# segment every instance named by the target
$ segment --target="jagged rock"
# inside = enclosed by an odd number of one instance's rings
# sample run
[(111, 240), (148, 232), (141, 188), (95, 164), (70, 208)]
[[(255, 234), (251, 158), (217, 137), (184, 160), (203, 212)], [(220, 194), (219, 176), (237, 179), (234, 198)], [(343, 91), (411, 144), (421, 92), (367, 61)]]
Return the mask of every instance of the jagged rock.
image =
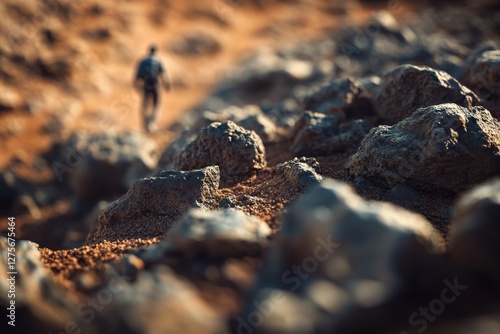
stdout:
[(308, 188), (317, 184), (321, 182), (323, 178), (322, 176), (318, 174), (320, 167), (318, 162), (313, 158), (307, 158), (303, 157), (299, 159), (295, 158), (293, 160), (283, 163), (277, 165), (276, 168), (282, 171), (288, 181), (302, 188)]
[(500, 173), (500, 122), (493, 118), (489, 112), (481, 106), (467, 109), (454, 104), (443, 104), (417, 110), (408, 118), (393, 126), (380, 126), (372, 130), (364, 139), (357, 153), (352, 156), (346, 167), (350, 175), (356, 177), (366, 177), (382, 181), (386, 186), (391, 188), (398, 183), (405, 183), (417, 189), (427, 191), (443, 190), (454, 193), (464, 190), (475, 184)]
[(469, 62), (465, 69), (465, 72), (462, 81), (465, 85), (473, 90), (480, 97), (482, 102), (492, 113), (496, 118), (500, 118), (500, 50), (488, 50), (475, 55)]
[(297, 155), (311, 156), (312, 155), (329, 155), (336, 152), (340, 152), (356, 150), (364, 137), (369, 131), (371, 127), (367, 121), (363, 120), (355, 120), (344, 123), (345, 115), (342, 111), (331, 115), (326, 115), (319, 113), (306, 112), (303, 116), (297, 123), (294, 130), (294, 139), (292, 147), (292, 151)]
[(232, 106), (216, 111), (206, 111), (202, 113), (200, 117), (193, 126), (194, 129), (198, 130), (214, 122), (219, 122), (232, 121), (248, 130), (255, 131), (265, 144), (274, 142), (278, 139), (277, 128), (273, 120), (262, 112), (261, 108), (255, 105), (247, 105), (243, 107)]
[(189, 170), (214, 165), (218, 165), (221, 172), (221, 180), (223, 184), (229, 183), (235, 180), (240, 180), (252, 175), (256, 171), (262, 169), (266, 166), (265, 149), (261, 139), (254, 131), (249, 131), (237, 125), (231, 121), (222, 123), (215, 122), (204, 128), (200, 132), (197, 138), (186, 147), (179, 157), (176, 165), (179, 170)]
[(197, 135), (191, 131), (185, 130), (164, 150), (160, 157), (158, 164), (158, 171), (175, 169), (175, 164), (178, 159), (180, 155), (186, 148), (188, 144), (189, 144), (197, 138)]
[(73, 135), (65, 145), (56, 144), (57, 158), (51, 164), (57, 179), (61, 183), (67, 177), (76, 198), (80, 201), (93, 204), (102, 199), (108, 199), (124, 194), (130, 186), (138, 179), (148, 175), (157, 165), (157, 146), (154, 141), (136, 133), (110, 133), (90, 135), (84, 133)]
[(163, 171), (158, 176), (141, 179), (130, 187), (128, 192), (101, 212), (99, 216), (99, 224), (97, 232), (89, 238), (90, 243), (102, 240), (115, 240), (135, 238), (148, 238), (165, 236), (172, 223), (190, 208), (194, 207), (209, 209), (217, 204), (214, 197), (219, 185), (220, 174), (218, 166), (212, 166), (202, 169), (185, 172)]
[[(72, 323), (77, 328), (82, 328), (92, 332), (96, 328), (84, 326), (84, 322), (78, 319), (75, 311), (78, 305), (76, 300), (61, 288), (54, 280), (52, 274), (47, 270), (42, 262), (37, 244), (24, 240), (15, 241), (13, 239), (0, 236), (0, 275), (2, 279), (0, 283), (0, 305), (6, 308), (10, 306), (11, 300), (15, 300), (15, 321), (16, 329), (24, 332), (28, 331), (57, 331), (64, 330), (66, 323)], [(12, 262), (13, 257), (7, 253), (15, 254), (15, 261)], [(12, 298), (7, 297), (12, 292), (16, 295)], [(14, 276), (9, 272), (18, 272)], [(13, 281), (7, 280), (15, 276)], [(12, 321), (8, 317), (4, 321)], [(29, 319), (29, 321), (21, 321), (21, 319)], [(15, 286), (11, 286), (15, 281)], [(2, 326), (6, 328), (7, 324)]]
[[(444, 251), (444, 241), (440, 234), (421, 216), (386, 203), (366, 202), (358, 196), (349, 185), (333, 180), (325, 180), (291, 206), (284, 216), (282, 228), (249, 296), (237, 329), (250, 326), (257, 333), (315, 333), (354, 332), (350, 326), (352, 319), (359, 319), (355, 315), (372, 310), (381, 316), (392, 316), (389, 312), (377, 308), (400, 295), (419, 281), (421, 274), (431, 262), (430, 258), (439, 258)], [(362, 324), (367, 328), (383, 321), (376, 317)], [(254, 326), (256, 312), (267, 312), (259, 320), (259, 326)]]
[(172, 227), (169, 233), (169, 239), (172, 244), (172, 251), (178, 252), (188, 257), (193, 257), (200, 254), (223, 257), (236, 257), (244, 255), (254, 254), (260, 252), (267, 243), (267, 237), (271, 234), (271, 229), (265, 222), (236, 210), (232, 209), (227, 209), (215, 211), (206, 211), (199, 209), (191, 209)]
[(304, 110), (326, 114), (344, 111), (355, 102), (356, 98), (361, 94), (363, 90), (360, 83), (351, 79), (345, 79), (327, 83), (319, 86), (314, 87), (304, 99)]
[(403, 65), (395, 68), (385, 74), (380, 89), (374, 99), (374, 105), (377, 112), (384, 122), (394, 124), (403, 120), (412, 115), (418, 108), (431, 106), (444, 103), (454, 103), (464, 107), (470, 107), (479, 105), (479, 100), (475, 94), (466, 87), (462, 86), (457, 80), (445, 72), (436, 70), (429, 67), (419, 67), (412, 65)]
[(222, 317), (206, 304), (199, 296), (194, 286), (178, 278), (172, 270), (167, 267), (163, 266), (140, 272), (134, 284), (129, 284), (123, 279), (112, 277), (104, 290), (110, 296), (109, 301), (98, 314), (95, 322), (99, 324), (101, 333), (125, 332), (130, 333), (134, 332), (141, 333), (184, 333), (188, 334), (203, 333), (211, 334), (224, 333), (226, 328)]
[(487, 278), (499, 288), (498, 283), (500, 279), (500, 244), (497, 239), (500, 235), (500, 226), (498, 218), (500, 215), (500, 179), (494, 179), (475, 188), (461, 198), (456, 207), (451, 223), (449, 242), (449, 251), (452, 261), (460, 267), (474, 274)]

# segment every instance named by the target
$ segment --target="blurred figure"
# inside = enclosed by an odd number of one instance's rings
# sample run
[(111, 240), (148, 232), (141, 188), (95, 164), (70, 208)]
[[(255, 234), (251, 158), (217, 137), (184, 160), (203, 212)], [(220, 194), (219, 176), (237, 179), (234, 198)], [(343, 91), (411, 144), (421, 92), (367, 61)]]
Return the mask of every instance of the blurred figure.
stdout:
[[(171, 84), (170, 79), (163, 65), (160, 60), (156, 55), (157, 47), (153, 44), (150, 48), (149, 55), (140, 61), (137, 70), (134, 82), (136, 88), (143, 91), (143, 96), (142, 111), (144, 126), (147, 131), (151, 133), (156, 130), (157, 126), (156, 124), (159, 102), (160, 102), (159, 85), (162, 84), (166, 90), (171, 90)], [(150, 109), (150, 104), (152, 105)]]

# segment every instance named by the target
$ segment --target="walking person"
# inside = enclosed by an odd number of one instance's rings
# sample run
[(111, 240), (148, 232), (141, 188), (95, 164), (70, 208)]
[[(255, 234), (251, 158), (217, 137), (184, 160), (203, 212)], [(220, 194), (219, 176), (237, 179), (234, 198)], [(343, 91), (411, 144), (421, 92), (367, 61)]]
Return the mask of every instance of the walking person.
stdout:
[(139, 63), (134, 81), (134, 85), (143, 92), (142, 110), (143, 122), (145, 129), (150, 133), (156, 130), (157, 126), (156, 123), (160, 98), (160, 83), (164, 86), (166, 90), (171, 90), (171, 84), (170, 79), (160, 59), (156, 56), (157, 48), (154, 44), (149, 48), (149, 55), (143, 59)]

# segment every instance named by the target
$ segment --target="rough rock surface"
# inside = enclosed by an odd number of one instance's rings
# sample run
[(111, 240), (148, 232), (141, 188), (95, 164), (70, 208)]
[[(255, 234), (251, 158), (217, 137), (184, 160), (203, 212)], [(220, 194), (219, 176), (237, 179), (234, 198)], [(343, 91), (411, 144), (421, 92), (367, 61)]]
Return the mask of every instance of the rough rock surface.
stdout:
[(253, 323), (252, 314), (266, 305), (268, 311), (260, 326), (254, 330), (259, 333), (306, 333), (331, 332), (342, 327), (358, 312), (377, 308), (401, 293), (418, 279), (419, 272), (424, 269), (421, 261), (440, 254), (444, 251), (444, 241), (438, 232), (423, 217), (388, 204), (366, 202), (356, 195), (351, 187), (338, 181), (326, 180), (314, 188), (292, 206), (285, 215), (282, 228), (269, 255), (253, 291), (247, 300), (246, 308), (241, 318)]
[(191, 207), (196, 207), (208, 209), (216, 205), (214, 197), (219, 185), (220, 174), (218, 166), (211, 166), (203, 169), (185, 172), (163, 171), (158, 176), (141, 179), (132, 186), (126, 194), (111, 204), (99, 214), (99, 226), (95, 234), (90, 236), (89, 241), (94, 242), (105, 240), (117, 240), (131, 238), (132, 234), (139, 238), (149, 238), (165, 236), (172, 223)]
[(475, 94), (466, 87), (462, 86), (457, 80), (445, 72), (433, 69), (429, 67), (420, 67), (412, 65), (401, 65), (387, 72), (384, 77), (380, 88), (374, 99), (375, 109), (383, 121), (389, 124), (394, 124), (403, 120), (408, 117), (419, 108), (445, 103), (454, 103), (464, 107), (470, 107), (479, 105), (479, 100)]
[(107, 199), (124, 194), (132, 183), (141, 177), (147, 176), (156, 166), (157, 160), (157, 146), (155, 142), (137, 133), (107, 133), (91, 135), (82, 133), (72, 136), (65, 145), (57, 144), (58, 156), (51, 164), (58, 180), (63, 183), (67, 177), (77, 199), (86, 202), (95, 203), (102, 199)]
[(267, 238), (271, 233), (271, 229), (265, 222), (236, 210), (232, 209), (227, 209), (215, 211), (206, 211), (199, 209), (191, 209), (173, 226), (169, 232), (169, 239), (172, 244), (172, 250), (179, 252), (188, 257), (203, 254), (210, 256), (229, 257), (244, 255), (248, 255), (248, 253), (258, 253), (267, 243)]
[(247, 105), (242, 107), (232, 106), (214, 111), (207, 110), (203, 112), (193, 126), (194, 130), (198, 130), (209, 125), (214, 122), (221, 122), (232, 121), (237, 124), (248, 130), (255, 131), (265, 144), (275, 142), (278, 138), (277, 127), (273, 120), (268, 116), (256, 105)]
[(307, 158), (303, 157), (299, 159), (295, 158), (293, 160), (279, 164), (275, 167), (283, 172), (287, 180), (297, 185), (301, 188), (307, 188), (315, 185), (321, 182), (323, 178), (322, 176), (318, 174), (320, 167), (319, 163), (313, 158)]
[(480, 97), (482, 102), (492, 113), (496, 118), (500, 118), (500, 50), (487, 50), (475, 56), (466, 67), (462, 81), (466, 86), (470, 88)]
[(500, 179), (496, 179), (488, 182), (477, 187), (462, 197), (455, 209), (454, 216), (451, 223), (449, 243), (449, 251), (453, 262), (464, 269), (487, 278), (499, 287), (498, 283), (500, 279), (500, 244), (497, 239), (500, 235), (500, 226), (499, 222), (500, 212)]
[(346, 110), (351, 105), (355, 102), (356, 98), (360, 96), (363, 90), (360, 83), (351, 79), (342, 80), (330, 82), (326, 84), (314, 87), (304, 99), (304, 110), (327, 114)]
[(345, 115), (342, 111), (331, 115), (326, 115), (319, 113), (306, 112), (297, 123), (294, 130), (294, 139), (292, 147), (292, 151), (298, 156), (327, 155), (337, 152), (355, 151), (364, 137), (369, 131), (371, 127), (367, 121), (363, 120), (355, 120), (344, 123)]
[(188, 145), (178, 158), (176, 165), (179, 170), (190, 170), (215, 165), (220, 167), (221, 180), (223, 184), (236, 180), (240, 180), (252, 175), (256, 171), (262, 169), (266, 166), (265, 149), (261, 139), (255, 132), (247, 130), (237, 125), (231, 121), (222, 123), (215, 122), (202, 129), (196, 139)]
[(352, 156), (346, 167), (351, 176), (372, 178), (381, 181), (387, 187), (391, 188), (398, 183), (405, 183), (417, 189), (426, 191), (443, 190), (453, 193), (459, 192), (500, 173), (500, 122), (493, 118), (489, 112), (481, 106), (467, 109), (454, 104), (443, 104), (418, 110), (405, 120), (393, 126), (380, 126), (371, 130), (362, 143), (357, 153)]

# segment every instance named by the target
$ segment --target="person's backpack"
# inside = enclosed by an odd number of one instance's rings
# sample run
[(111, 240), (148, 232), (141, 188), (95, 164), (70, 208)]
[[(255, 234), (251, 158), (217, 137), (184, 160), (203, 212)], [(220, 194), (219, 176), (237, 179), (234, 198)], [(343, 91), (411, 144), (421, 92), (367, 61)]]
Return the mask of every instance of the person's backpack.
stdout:
[(144, 80), (152, 83), (152, 81), (157, 82), (158, 78), (162, 72), (161, 63), (157, 60), (152, 57), (148, 57), (140, 62), (137, 73), (136, 78)]

